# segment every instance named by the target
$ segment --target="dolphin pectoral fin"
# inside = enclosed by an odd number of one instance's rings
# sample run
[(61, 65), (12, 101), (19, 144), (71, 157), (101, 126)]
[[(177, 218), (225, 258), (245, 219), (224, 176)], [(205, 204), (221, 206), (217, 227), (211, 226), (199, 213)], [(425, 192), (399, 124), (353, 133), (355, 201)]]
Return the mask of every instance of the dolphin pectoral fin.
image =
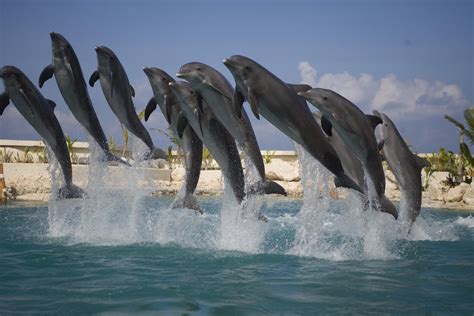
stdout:
[(182, 138), (184, 131), (184, 130), (188, 124), (188, 122), (184, 115), (181, 112), (178, 116), (177, 121), (177, 127), (176, 127), (179, 139), (180, 138)]
[(233, 105), (235, 113), (239, 119), (240, 118), (242, 117), (242, 110), (244, 99), (244, 97), (239, 88), (236, 85), (236, 88), (235, 88), (232, 101), (233, 101)]
[(415, 160), (420, 170), (421, 170), (425, 167), (430, 167), (431, 165), (431, 164), (427, 159), (420, 157), (416, 155), (415, 156)]
[(332, 136), (332, 125), (328, 118), (324, 115), (322, 115), (321, 120), (321, 128), (323, 129), (324, 133), (330, 137)]
[(210, 83), (206, 81), (206, 82), (208, 85), (210, 87), (220, 94), (226, 98), (229, 98), (229, 95), (225, 93), (220, 89), (216, 86), (211, 83)]
[(50, 64), (44, 68), (41, 73), (39, 79), (39, 86), (41, 89), (44, 83), (45, 82), (53, 76), (54, 72), (54, 66), (51, 64)]
[(204, 111), (203, 104), (203, 99), (201, 94), (197, 93), (196, 92), (197, 102), (198, 108), (201, 113), (205, 112)]
[(380, 117), (373, 115), (371, 115), (367, 114), (366, 116), (374, 131), (377, 126), (378, 125), (383, 123), (382, 119)]
[(166, 94), (164, 95), (164, 99), (165, 115), (166, 119), (169, 124), (171, 124), (172, 105), (172, 103), (168, 94)]
[(0, 95), (0, 115), (2, 115), (5, 109), (9, 104), (10, 103), (10, 99), (8, 93), (6, 91), (1, 94)]
[(201, 135), (203, 135), (201, 120), (200, 111), (197, 109), (196, 109), (193, 111), (195, 116), (196, 116), (199, 123), (200, 131)]
[(380, 140), (382, 141), (378, 142), (377, 147), (378, 147), (378, 151), (381, 151), (383, 148), (384, 144), (384, 140)]
[(130, 85), (131, 96), (134, 97), (135, 97), (135, 91), (133, 87), (133, 86)]
[(286, 85), (290, 88), (296, 93), (305, 92), (312, 89), (313, 88), (309, 85), (305, 84), (294, 84), (286, 83)]
[(271, 181), (265, 181), (264, 184), (264, 190), (265, 194), (277, 194), (285, 196), (287, 196), (287, 193), (285, 189), (279, 184), (275, 182)]
[(260, 118), (258, 110), (258, 100), (253, 91), (249, 86), (248, 91), (248, 100), (250, 104), (251, 108), (252, 111), (257, 119), (261, 119)]
[(54, 101), (47, 99), (46, 100), (48, 103), (52, 111), (54, 111), (55, 107), (56, 107), (56, 103)]
[(112, 99), (113, 97), (114, 81), (113, 82), (114, 78), (113, 72), (110, 72), (110, 76), (109, 74), (110, 80), (110, 95)]
[(100, 79), (99, 71), (97, 70), (93, 72), (89, 80), (89, 84), (92, 88), (93, 87), (96, 81)]
[(151, 113), (156, 109), (157, 105), (157, 103), (154, 97), (151, 97), (147, 105), (146, 105), (144, 117), (145, 121), (148, 121), (148, 119)]

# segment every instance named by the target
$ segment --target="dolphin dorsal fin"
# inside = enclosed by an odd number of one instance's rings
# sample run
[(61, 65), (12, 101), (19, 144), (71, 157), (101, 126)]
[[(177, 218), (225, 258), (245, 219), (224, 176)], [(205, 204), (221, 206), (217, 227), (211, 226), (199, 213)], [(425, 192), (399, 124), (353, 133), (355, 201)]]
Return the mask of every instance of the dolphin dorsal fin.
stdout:
[(52, 111), (53, 109), (53, 112), (56, 106), (56, 103), (54, 101), (47, 99), (46, 100), (48, 103)]
[(99, 80), (100, 76), (99, 71), (97, 70), (93, 72), (89, 80), (89, 84), (92, 88), (93, 87), (96, 81)]
[(382, 119), (380, 117), (373, 115), (367, 114), (366, 116), (373, 129), (375, 130), (376, 126), (383, 123)]
[(39, 87), (42, 88), (42, 87), (46, 81), (52, 77), (54, 73), (54, 66), (51, 64), (50, 64), (46, 66), (42, 71), (39, 78)]
[(431, 163), (426, 159), (422, 157), (415, 155), (415, 160), (420, 170), (421, 170), (425, 167), (430, 167), (431, 165)]
[(8, 93), (6, 91), (1, 94), (0, 95), (0, 115), (2, 115), (5, 109), (9, 104), (10, 103), (10, 99)]

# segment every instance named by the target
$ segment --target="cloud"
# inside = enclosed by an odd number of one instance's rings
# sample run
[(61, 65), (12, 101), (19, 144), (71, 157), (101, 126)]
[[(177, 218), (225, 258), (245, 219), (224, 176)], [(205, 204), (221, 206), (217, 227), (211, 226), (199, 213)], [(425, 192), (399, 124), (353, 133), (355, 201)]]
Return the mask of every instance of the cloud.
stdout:
[(458, 112), (467, 107), (470, 103), (457, 85), (444, 83), (440, 81), (430, 82), (422, 79), (400, 80), (393, 74), (388, 74), (379, 79), (369, 74), (365, 73), (356, 76), (347, 72), (339, 73), (330, 73), (322, 74), (318, 79), (316, 69), (309, 63), (305, 61), (299, 63), (298, 68), (303, 83), (307, 83), (314, 87), (318, 87), (330, 89), (346, 97), (366, 112), (370, 112), (375, 109), (385, 112), (394, 119), (402, 117), (409, 119), (425, 118)]

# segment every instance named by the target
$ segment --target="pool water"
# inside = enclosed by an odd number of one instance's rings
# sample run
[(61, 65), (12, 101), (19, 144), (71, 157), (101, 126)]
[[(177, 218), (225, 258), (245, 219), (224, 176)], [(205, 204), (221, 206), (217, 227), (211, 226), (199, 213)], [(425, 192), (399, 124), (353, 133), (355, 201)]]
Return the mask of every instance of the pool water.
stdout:
[(120, 191), (103, 199), (77, 200), (46, 204), (13, 203), (0, 207), (0, 314), (29, 313), (52, 314), (184, 314), (209, 315), (256, 314), (300, 314), (385, 313), (396, 314), (457, 313), (471, 315), (474, 310), (474, 218), (469, 213), (443, 210), (423, 209), (419, 219), (408, 236), (389, 215), (360, 211), (344, 202), (332, 202), (324, 213), (318, 207), (296, 199), (267, 197), (253, 202), (268, 218), (267, 224), (234, 210), (219, 198), (199, 198), (206, 214), (197, 215), (188, 210), (168, 210), (172, 199), (165, 197), (131, 197)]

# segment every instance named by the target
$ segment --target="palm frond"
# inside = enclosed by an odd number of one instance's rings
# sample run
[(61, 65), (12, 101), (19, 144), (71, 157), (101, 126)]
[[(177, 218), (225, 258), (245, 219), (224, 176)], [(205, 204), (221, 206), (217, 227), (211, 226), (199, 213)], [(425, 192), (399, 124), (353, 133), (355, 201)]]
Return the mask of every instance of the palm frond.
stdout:
[(463, 124), (452, 117), (448, 115), (443, 116), (449, 121), (455, 125), (464, 132), (465, 128)]

